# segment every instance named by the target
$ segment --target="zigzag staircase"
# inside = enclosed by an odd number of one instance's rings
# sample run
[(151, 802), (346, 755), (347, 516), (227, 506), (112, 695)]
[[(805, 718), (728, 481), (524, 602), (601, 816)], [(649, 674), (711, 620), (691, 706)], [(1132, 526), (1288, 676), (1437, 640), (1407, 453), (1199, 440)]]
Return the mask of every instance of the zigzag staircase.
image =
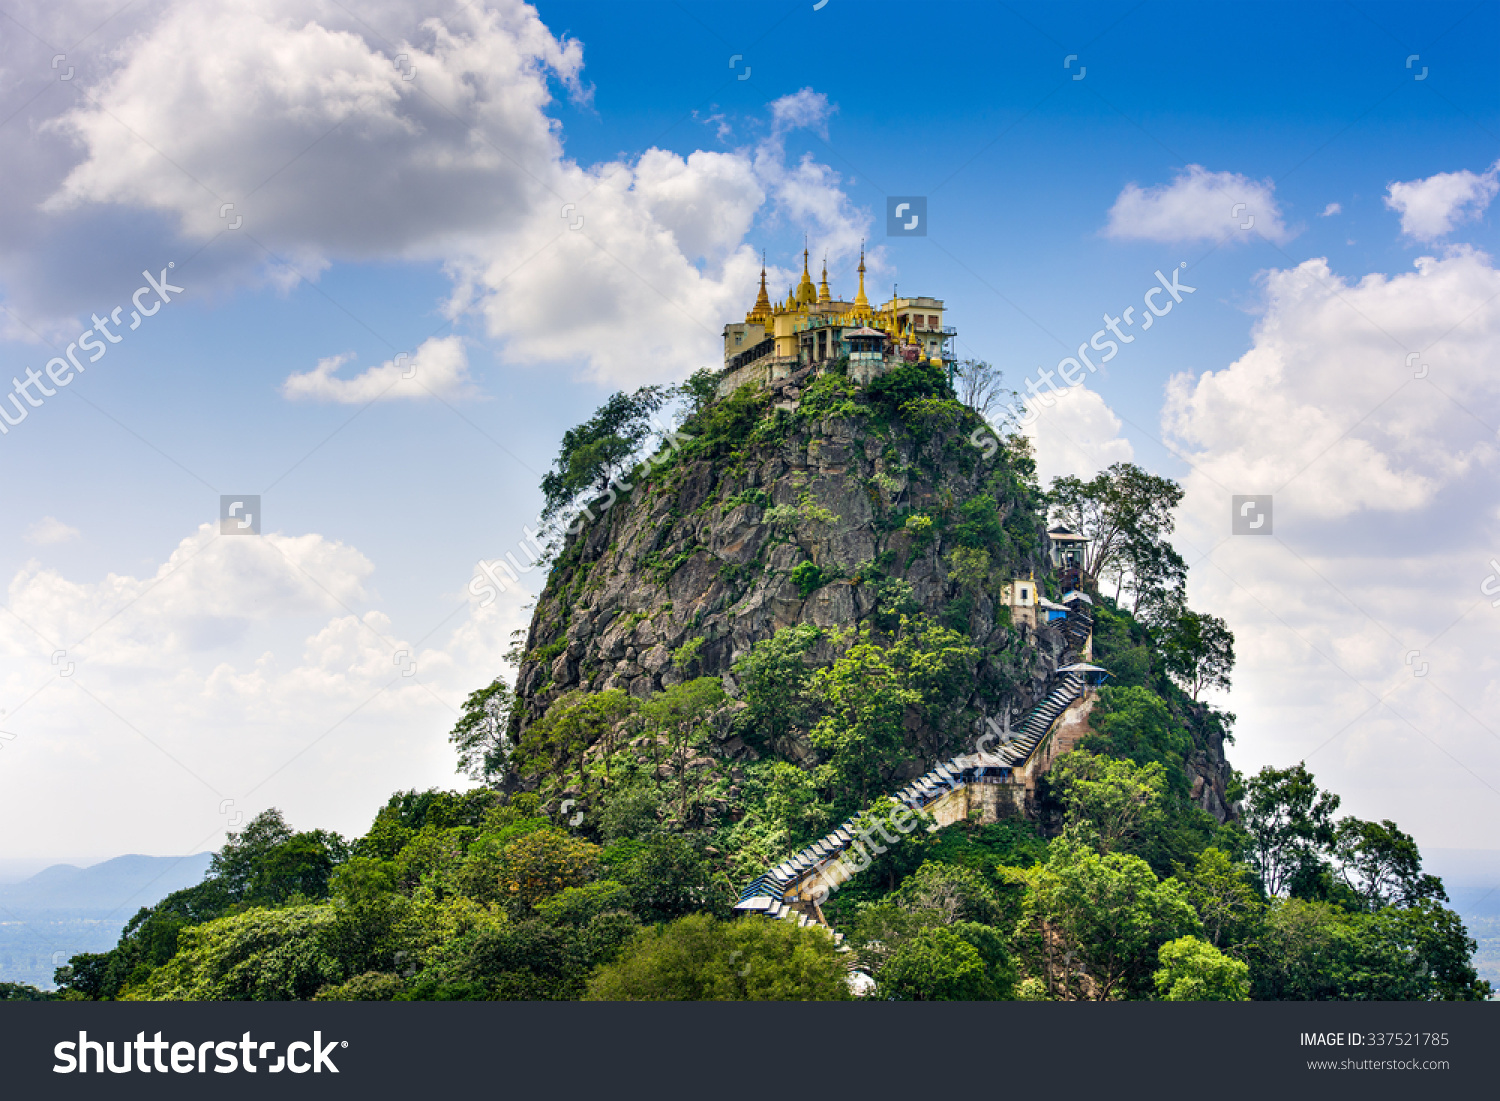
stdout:
[[(1025, 764), (1066, 709), (1084, 693), (1085, 677), (1079, 672), (1064, 673), (1046, 697), (1034, 707), (997, 752), (957, 756), (944, 762), (891, 795), (890, 799), (913, 810), (925, 810), (951, 792), (969, 784), (1008, 782), (1014, 768)], [(862, 811), (795, 855), (761, 875), (746, 886), (734, 908), (737, 914), (758, 913), (773, 919), (793, 921), (800, 925), (827, 924), (815, 903), (795, 896), (794, 889), (836, 863), (866, 829), (867, 811)], [(1070, 643), (1070, 649), (1083, 650), (1091, 633), (1093, 620), (1085, 600), (1074, 600), (1061, 626)], [(841, 943), (844, 934), (834, 933), (835, 941)]]

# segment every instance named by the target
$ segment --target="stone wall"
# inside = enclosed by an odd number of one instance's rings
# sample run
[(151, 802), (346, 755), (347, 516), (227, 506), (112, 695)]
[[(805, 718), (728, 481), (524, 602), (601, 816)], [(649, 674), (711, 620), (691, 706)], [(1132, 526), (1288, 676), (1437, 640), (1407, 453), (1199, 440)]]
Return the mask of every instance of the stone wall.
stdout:
[(1048, 771), (1056, 758), (1074, 749), (1090, 732), (1089, 715), (1098, 699), (1097, 690), (1089, 688), (1059, 716), (1050, 733), (1046, 736), (1023, 766), (1014, 773), (1014, 777), (1024, 791), (1025, 800), (1029, 803), (1034, 799), (1038, 781)]

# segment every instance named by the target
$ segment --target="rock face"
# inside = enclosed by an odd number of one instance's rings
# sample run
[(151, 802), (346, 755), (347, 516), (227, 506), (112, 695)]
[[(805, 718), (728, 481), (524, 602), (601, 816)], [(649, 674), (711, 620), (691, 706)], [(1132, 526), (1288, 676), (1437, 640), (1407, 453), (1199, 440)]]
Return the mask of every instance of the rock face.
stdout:
[(1196, 746), (1185, 762), (1192, 785), (1191, 792), (1192, 800), (1220, 821), (1225, 822), (1237, 815), (1227, 796), (1227, 789), (1232, 777), (1232, 770), (1224, 751), (1225, 732), (1221, 725), (1212, 719), (1205, 705), (1194, 707), (1193, 721), (1190, 725)]
[[(1049, 677), (1069, 652), (1059, 629), (1010, 624), (1009, 609), (997, 604), (1000, 578), (1043, 577), (1042, 518), (1034, 488), (1018, 475), (1007, 452), (975, 447), (959, 427), (899, 424), (877, 429), (865, 417), (800, 420), (781, 414), (786, 432), (740, 448), (729, 462), (683, 459), (640, 482), (565, 544), (537, 603), (518, 680), (513, 738), (567, 691), (620, 688), (641, 700), (692, 676), (719, 675), (734, 696), (733, 662), (782, 627), (805, 623), (835, 631), (871, 622), (890, 627), (902, 612), (921, 612), (967, 635), (983, 654), (967, 701), (977, 725), (1008, 710), (1017, 719), (1045, 694)], [(989, 525), (990, 569), (986, 582), (965, 586), (952, 579), (952, 551), (973, 524)], [(910, 733), (912, 778), (954, 752), (969, 751), (976, 733), (941, 735), (916, 723)], [(1204, 761), (1204, 806), (1224, 789), (1214, 761)], [(693, 664), (681, 670), (673, 657), (694, 642)], [(810, 655), (819, 662), (831, 660), (835, 649), (825, 640)], [(727, 756), (754, 753), (733, 739), (722, 748)]]

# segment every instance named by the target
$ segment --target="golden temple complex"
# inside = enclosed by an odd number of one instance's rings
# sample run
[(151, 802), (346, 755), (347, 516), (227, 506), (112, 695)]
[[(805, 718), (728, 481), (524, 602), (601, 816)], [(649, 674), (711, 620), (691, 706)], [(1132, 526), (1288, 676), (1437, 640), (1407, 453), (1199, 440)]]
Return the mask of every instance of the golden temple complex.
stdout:
[(879, 307), (871, 307), (865, 287), (866, 265), (862, 248), (858, 268), (858, 288), (852, 301), (834, 298), (830, 292), (825, 258), (821, 280), (815, 285), (810, 274), (808, 249), (803, 250), (803, 272), (799, 284), (789, 288), (785, 298), (773, 303), (769, 297), (763, 261), (758, 297), (743, 321), (724, 326), (724, 370), (718, 389), (722, 396), (752, 381), (765, 385), (847, 357), (849, 376), (863, 384), (899, 363), (926, 360), (938, 366), (953, 362), (952, 343), (956, 330), (943, 325), (943, 301), (928, 297), (892, 297)]

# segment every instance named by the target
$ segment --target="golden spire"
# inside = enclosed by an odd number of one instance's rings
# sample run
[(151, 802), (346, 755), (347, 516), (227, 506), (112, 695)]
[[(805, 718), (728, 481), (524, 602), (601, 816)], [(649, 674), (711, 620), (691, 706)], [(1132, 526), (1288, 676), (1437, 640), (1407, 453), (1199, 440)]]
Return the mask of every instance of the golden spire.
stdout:
[(819, 285), (817, 301), (821, 304), (831, 303), (831, 296), (828, 284), (826, 262), (826, 251), (823, 260), (821, 281)]
[(763, 255), (759, 293), (753, 309), (747, 315), (746, 319), (747, 323), (759, 323), (763, 325), (769, 320), (772, 310), (771, 304), (768, 298), (764, 252)]
[(866, 269), (864, 259), (864, 242), (861, 246), (860, 261), (857, 269), (859, 278), (858, 289), (854, 302), (855, 314), (867, 318), (870, 314), (870, 308), (865, 289), (864, 280)]
[(811, 279), (809, 269), (809, 254), (805, 240), (804, 255), (804, 268), (801, 281), (797, 288), (796, 299), (799, 305), (807, 305), (816, 301), (817, 291)]

